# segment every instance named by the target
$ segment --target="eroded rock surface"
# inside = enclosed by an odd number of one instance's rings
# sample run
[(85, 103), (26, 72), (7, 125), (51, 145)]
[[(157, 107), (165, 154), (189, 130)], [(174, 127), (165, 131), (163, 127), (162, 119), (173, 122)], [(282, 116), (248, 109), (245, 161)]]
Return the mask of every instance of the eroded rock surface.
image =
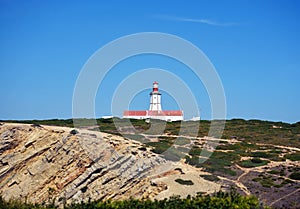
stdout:
[(72, 129), (56, 127), (13, 124), (6, 123), (0, 126), (0, 190), (2, 197), (6, 199), (15, 198), (25, 198), (32, 202), (43, 202), (54, 198), (58, 201), (64, 201), (71, 202), (85, 200), (89, 198), (93, 199), (133, 197), (138, 198), (149, 195), (146, 191), (159, 191), (161, 188), (152, 188), (149, 178), (153, 173), (155, 167), (164, 164), (165, 160), (147, 150), (139, 150), (143, 145), (137, 142), (129, 141), (121, 137), (102, 133), (83, 131), (76, 134), (70, 133)]
[[(15, 124), (5, 123), (0, 125), (0, 195), (7, 200), (12, 198), (25, 199), (31, 202), (40, 203), (54, 200), (58, 204), (84, 201), (98, 199), (122, 199), (131, 197), (136, 198), (156, 198), (172, 196), (174, 191), (182, 190), (185, 195), (189, 194), (187, 186), (181, 185), (172, 180), (175, 174), (177, 179), (182, 175), (186, 179), (191, 171), (194, 177), (198, 176), (197, 171), (190, 168), (186, 169), (180, 162), (172, 163), (153, 153), (140, 142), (125, 139), (119, 136), (79, 129), (73, 132), (71, 128), (34, 125), (26, 124)], [(219, 185), (203, 180), (195, 184), (191, 194), (195, 194), (198, 190), (202, 192), (213, 192), (219, 189)], [(185, 170), (185, 174), (171, 172), (178, 166)]]

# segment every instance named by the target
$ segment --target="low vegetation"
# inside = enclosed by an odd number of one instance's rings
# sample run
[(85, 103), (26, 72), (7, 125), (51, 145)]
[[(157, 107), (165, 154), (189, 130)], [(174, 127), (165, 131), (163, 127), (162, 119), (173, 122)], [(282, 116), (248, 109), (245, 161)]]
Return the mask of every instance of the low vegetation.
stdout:
[(199, 176), (205, 179), (205, 180), (212, 181), (219, 181), (220, 180), (219, 177), (218, 177), (215, 175), (203, 175), (205, 174)]
[(291, 173), (289, 177), (292, 179), (296, 180), (300, 180), (300, 172), (294, 172), (292, 173)]
[(259, 176), (251, 180), (257, 182), (258, 182), (262, 185), (261, 186), (268, 188), (274, 187), (279, 188), (284, 186), (288, 184), (292, 184), (295, 182), (289, 179), (285, 179), (281, 177), (273, 177), (272, 175), (260, 174)]
[[(132, 199), (117, 201), (108, 200), (106, 201), (91, 201), (84, 203), (73, 204), (64, 206), (64, 209), (133, 209), (137, 208), (158, 209), (175, 209), (188, 208), (192, 209), (223, 208), (231, 208), (256, 209), (268, 208), (270, 207), (265, 207), (260, 203), (256, 197), (252, 196), (242, 196), (234, 192), (225, 193), (223, 192), (219, 192), (213, 195), (199, 195), (195, 197), (188, 197), (183, 199), (177, 196), (162, 200), (140, 200)], [(59, 207), (52, 204), (34, 204), (26, 203), (17, 200), (5, 201), (0, 196), (0, 208), (5, 209), (53, 209)]]
[(182, 185), (194, 185), (194, 183), (190, 180), (177, 179), (174, 181)]
[[(231, 119), (226, 121), (225, 127), (222, 138), (226, 139), (230, 139), (234, 138), (242, 140), (246, 142), (254, 143), (267, 143), (271, 144), (296, 147), (300, 148), (300, 122), (292, 124), (280, 122), (276, 122), (256, 120)], [(117, 122), (118, 126), (125, 127), (130, 122), (135, 129), (136, 132), (143, 132), (149, 129), (152, 124), (159, 126), (165, 125), (164, 133), (172, 135), (178, 135), (181, 127), (188, 127), (181, 131), (186, 135), (194, 135), (194, 133), (189, 132), (189, 127), (193, 127), (190, 131), (199, 125), (198, 136), (203, 137), (208, 135), (211, 121), (203, 120), (200, 122), (193, 122), (189, 121), (185, 122), (167, 122), (167, 123), (156, 121), (150, 124), (145, 122), (144, 120), (124, 119), (116, 118), (104, 119), (100, 119), (96, 119), (98, 126), (94, 129), (112, 133), (116, 133), (117, 131), (115, 124)], [(12, 122), (36, 124), (73, 127), (73, 119), (52, 119), (50, 120), (27, 120), (19, 121), (13, 120), (7, 121), (0, 121), (1, 122)], [(80, 121), (81, 126), (88, 126), (95, 125), (94, 120), (88, 119), (76, 119), (78, 124)], [(298, 153), (295, 159), (299, 159), (300, 154)], [(151, 131), (155, 131), (154, 127)], [(148, 132), (148, 134), (156, 134), (152, 133)]]
[(238, 163), (241, 166), (247, 168), (255, 167), (260, 166), (266, 165), (269, 162), (266, 160), (261, 160), (260, 158), (254, 157), (256, 158), (253, 158), (249, 160), (245, 160)]
[[(197, 167), (201, 167), (205, 170), (209, 172), (216, 173), (220, 173), (233, 176), (236, 175), (235, 171), (231, 170), (230, 167), (235, 161), (239, 160), (239, 156), (235, 155), (235, 154), (216, 151), (210, 154), (210, 157), (206, 159), (198, 155), (200, 152), (201, 154), (200, 150), (196, 152), (194, 151), (192, 152), (191, 157), (187, 156), (186, 159), (186, 163)], [(204, 150), (204, 156), (207, 155), (205, 152), (209, 152)]]
[(292, 161), (300, 161), (300, 152), (295, 152), (297, 153), (293, 153), (285, 155), (286, 158)]

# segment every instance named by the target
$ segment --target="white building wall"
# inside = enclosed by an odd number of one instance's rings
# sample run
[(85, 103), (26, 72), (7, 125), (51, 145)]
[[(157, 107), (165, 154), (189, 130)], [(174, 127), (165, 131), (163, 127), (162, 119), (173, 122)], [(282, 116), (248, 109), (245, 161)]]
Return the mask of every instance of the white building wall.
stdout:
[(156, 119), (167, 121), (171, 121), (169, 122), (174, 121), (179, 121), (183, 120), (183, 116), (152, 116), (149, 118)]
[(123, 116), (123, 118), (134, 119), (146, 119), (150, 117), (146, 116)]
[(123, 116), (123, 118), (134, 119), (157, 119), (167, 121), (181, 121), (183, 120), (183, 116), (150, 116), (146, 115), (148, 116)]

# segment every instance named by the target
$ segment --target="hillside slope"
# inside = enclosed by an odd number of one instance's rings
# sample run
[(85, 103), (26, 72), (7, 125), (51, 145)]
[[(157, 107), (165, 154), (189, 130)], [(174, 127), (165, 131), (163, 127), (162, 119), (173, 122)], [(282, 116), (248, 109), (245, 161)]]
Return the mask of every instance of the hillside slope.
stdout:
[[(181, 195), (194, 194), (198, 192), (211, 193), (219, 190), (221, 185), (201, 179), (197, 169), (179, 162), (175, 163), (167, 161), (151, 151), (141, 143), (110, 134), (84, 130), (74, 130), (70, 128), (34, 125), (26, 124), (0, 123), (0, 195), (7, 200), (12, 198), (25, 199), (30, 202), (40, 203), (55, 200), (57, 204), (84, 201), (91, 199), (122, 199), (131, 197), (138, 198), (159, 198), (169, 197), (179, 191)], [(186, 186), (167, 179), (175, 179), (177, 175), (184, 179), (187, 176), (195, 179), (193, 187), (187, 191)]]

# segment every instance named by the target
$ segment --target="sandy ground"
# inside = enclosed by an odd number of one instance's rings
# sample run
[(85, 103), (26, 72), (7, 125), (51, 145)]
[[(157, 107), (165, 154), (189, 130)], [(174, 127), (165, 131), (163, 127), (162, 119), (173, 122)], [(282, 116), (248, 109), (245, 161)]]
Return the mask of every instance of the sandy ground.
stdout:
[[(198, 193), (213, 193), (218, 191), (221, 189), (221, 185), (204, 179), (200, 177), (200, 174), (209, 174), (206, 172), (204, 172), (199, 169), (193, 167), (185, 164), (181, 162), (177, 162), (172, 164), (173, 168), (176, 169), (180, 168), (183, 172), (176, 171), (171, 173), (167, 173), (163, 176), (159, 176), (153, 180), (156, 184), (161, 182), (167, 185), (168, 188), (160, 193), (154, 198), (158, 199), (162, 199), (170, 197), (176, 195), (180, 195), (181, 197), (185, 197), (188, 195), (194, 196)], [(193, 182), (193, 185), (184, 185), (180, 184), (175, 181), (176, 179), (189, 180)]]

